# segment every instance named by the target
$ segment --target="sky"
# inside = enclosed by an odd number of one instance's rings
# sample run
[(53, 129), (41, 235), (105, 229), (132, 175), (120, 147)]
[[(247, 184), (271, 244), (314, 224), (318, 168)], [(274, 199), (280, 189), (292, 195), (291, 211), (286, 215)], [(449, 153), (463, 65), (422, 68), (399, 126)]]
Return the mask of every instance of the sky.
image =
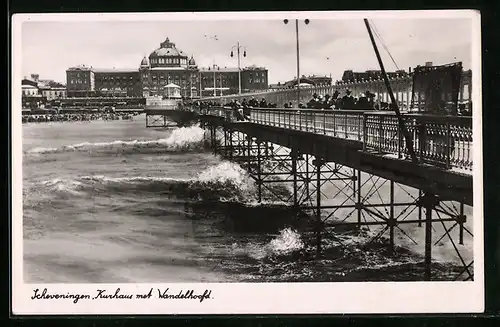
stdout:
[[(231, 47), (239, 42), (248, 54), (242, 61), (242, 66), (256, 65), (268, 68), (268, 83), (284, 82), (296, 77), (296, 47), (295, 20), (285, 25), (282, 19), (220, 20), (206, 20), (176, 21), (172, 19), (142, 21), (138, 20), (130, 21), (125, 17), (118, 21), (24, 21), (21, 26), (20, 40), (13, 40), (21, 43), (23, 76), (38, 73), (41, 79), (52, 79), (66, 84), (65, 72), (68, 67), (82, 64), (96, 68), (137, 69), (143, 57), (148, 55), (168, 37), (177, 48), (194, 57), (199, 67), (207, 67), (215, 63), (222, 67), (237, 67), (237, 57), (230, 58)], [(472, 37), (472, 20), (467, 18), (374, 18), (370, 20), (396, 63), (397, 68), (378, 38), (377, 42), (386, 70), (406, 69), (430, 61), (436, 65), (462, 61), (464, 69), (471, 69)], [(341, 78), (344, 70), (364, 71), (379, 68), (363, 19), (334, 19), (316, 18), (305, 24), (303, 18), (299, 22), (300, 56), (300, 75), (331, 75), (334, 81)]]

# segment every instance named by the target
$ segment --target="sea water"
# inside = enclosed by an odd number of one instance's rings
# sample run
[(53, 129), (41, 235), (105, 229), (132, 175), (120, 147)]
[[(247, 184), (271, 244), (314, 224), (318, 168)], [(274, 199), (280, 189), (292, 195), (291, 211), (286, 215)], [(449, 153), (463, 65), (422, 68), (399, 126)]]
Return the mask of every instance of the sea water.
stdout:
[[(325, 235), (322, 258), (315, 258), (314, 238), (307, 215), (296, 213), (289, 204), (271, 198), (272, 190), (265, 192), (263, 201), (259, 204), (255, 184), (243, 168), (213, 155), (206, 147), (207, 133), (198, 126), (164, 129), (145, 128), (145, 117), (139, 116), (132, 121), (111, 121), (35, 123), (23, 125), (23, 227), (24, 277), (26, 282), (66, 283), (219, 282), (354, 281), (419, 280), (423, 278), (422, 261), (423, 227), (412, 227), (405, 229), (419, 245), (401, 241), (394, 254), (389, 254), (383, 241), (368, 243), (374, 232), (340, 231), (330, 237)], [(451, 243), (445, 240), (432, 249), (436, 265), (434, 279), (448, 279), (459, 270), (460, 260), (454, 253)], [(286, 187), (275, 183), (273, 187), (280, 192), (290, 192)], [(471, 257), (472, 242), (467, 238), (466, 253)]]

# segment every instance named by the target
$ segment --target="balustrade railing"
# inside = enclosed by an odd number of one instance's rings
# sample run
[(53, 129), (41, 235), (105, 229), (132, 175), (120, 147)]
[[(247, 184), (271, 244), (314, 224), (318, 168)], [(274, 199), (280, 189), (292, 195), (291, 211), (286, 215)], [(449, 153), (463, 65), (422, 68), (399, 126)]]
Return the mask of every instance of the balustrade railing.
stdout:
[[(409, 153), (403, 135), (399, 129), (397, 116), (391, 112), (368, 112), (348, 110), (326, 110), (266, 108), (251, 108), (250, 113), (250, 121), (254, 123), (321, 134), (339, 138), (362, 141), (364, 150), (386, 154), (392, 154), (401, 159), (409, 159)], [(404, 123), (409, 133), (413, 147), (419, 162), (433, 165), (448, 169), (456, 168), (471, 171), (473, 163), (472, 117), (442, 116), (415, 114), (403, 114)], [(237, 121), (233, 109), (227, 108), (215, 107), (202, 110), (202, 113), (224, 117), (229, 121)]]

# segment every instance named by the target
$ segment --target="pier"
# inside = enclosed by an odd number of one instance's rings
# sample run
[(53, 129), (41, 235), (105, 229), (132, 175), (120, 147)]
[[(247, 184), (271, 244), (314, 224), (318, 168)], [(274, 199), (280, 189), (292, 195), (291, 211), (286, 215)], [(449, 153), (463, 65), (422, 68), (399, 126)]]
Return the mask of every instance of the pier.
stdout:
[[(449, 241), (461, 263), (462, 270), (454, 276), (456, 280), (473, 280), (473, 261), (467, 262), (463, 255), (465, 235), (474, 236), (466, 225), (466, 208), (473, 206), (473, 180), (472, 176), (473, 158), (472, 117), (443, 116), (416, 114), (402, 114), (404, 122), (409, 133), (417, 161), (411, 160), (404, 138), (399, 128), (396, 114), (388, 112), (266, 108), (252, 108), (249, 121), (235, 121), (232, 109), (221, 107), (203, 108), (198, 114), (201, 126), (210, 133), (210, 142), (213, 153), (240, 164), (255, 182), (258, 189), (258, 200), (262, 201), (262, 192), (272, 183), (288, 183), (293, 191), (290, 198), (275, 197), (311, 214), (315, 218), (316, 254), (321, 255), (323, 239), (336, 228), (344, 227), (378, 229), (370, 243), (388, 235), (389, 252), (397, 245), (397, 235), (408, 238), (417, 245), (418, 241), (405, 232), (402, 226), (409, 224), (424, 228), (425, 238), (424, 251), (425, 280), (432, 280), (432, 251), (444, 238)], [(324, 192), (328, 185), (333, 192)], [(440, 225), (439, 235), (435, 226)]]
[[(406, 238), (418, 246), (418, 242), (404, 228), (420, 227), (424, 230), (423, 259), (425, 280), (432, 280), (433, 251), (448, 240), (462, 267), (454, 278), (458, 280), (473, 280), (473, 259), (466, 257), (465, 237), (472, 238), (473, 234), (467, 225), (467, 214), (473, 206), (473, 147), (472, 116), (458, 116), (458, 104), (471, 89), (470, 73), (464, 76), (461, 62), (438, 66), (417, 66), (413, 72), (390, 78), (385, 69), (368, 20), (363, 19), (381, 70), (377, 79), (347, 81), (336, 85), (300, 88), (298, 24), (296, 19), (297, 57), (297, 83), (295, 89), (258, 93), (251, 93), (199, 99), (201, 104), (190, 110), (146, 111), (146, 127), (166, 127), (168, 119), (179, 121), (192, 120), (194, 112), (202, 127), (209, 132), (213, 153), (240, 164), (256, 183), (259, 203), (263, 201), (263, 191), (273, 193), (270, 183), (289, 183), (292, 195), (275, 194), (277, 199), (290, 204), (314, 217), (314, 225), (316, 255), (321, 258), (324, 236), (336, 237), (332, 232), (337, 228), (367, 229), (376, 231), (369, 243), (387, 236), (389, 252), (393, 253), (400, 238)], [(312, 96), (327, 94), (343, 89), (366, 90), (375, 89), (379, 100), (387, 101), (386, 111), (358, 109), (339, 103), (319, 110), (304, 107), (303, 103)], [(241, 105), (233, 101), (257, 97), (271, 102), (273, 106)]]

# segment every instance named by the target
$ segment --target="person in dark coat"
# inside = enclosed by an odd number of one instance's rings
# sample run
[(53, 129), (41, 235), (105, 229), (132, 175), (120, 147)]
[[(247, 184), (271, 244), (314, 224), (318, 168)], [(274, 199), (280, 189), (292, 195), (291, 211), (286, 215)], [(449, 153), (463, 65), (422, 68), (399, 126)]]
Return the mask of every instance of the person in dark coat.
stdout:
[(249, 102), (249, 106), (252, 107), (256, 108), (259, 107), (259, 103), (253, 96)]
[(259, 107), (262, 108), (267, 108), (267, 103), (265, 99), (266, 98), (262, 98), (259, 104)]
[(366, 98), (367, 96), (369, 110), (374, 110), (375, 103), (374, 102), (375, 94), (370, 92), (371, 91), (367, 91), (365, 92)]
[(360, 96), (358, 101), (356, 104), (356, 109), (361, 110), (369, 110), (370, 108), (370, 104), (368, 103), (368, 99), (366, 96), (366, 94), (364, 94)]
[(315, 93), (314, 92), (312, 99), (306, 104), (307, 108), (315, 108), (317, 105), (318, 99), (318, 95)]
[(327, 94), (324, 99), (322, 108), (324, 109), (328, 109), (332, 107), (334, 104), (334, 102), (332, 98), (329, 97), (331, 96)]
[(312, 109), (323, 109), (324, 104), (324, 100), (322, 96), (318, 96), (316, 99), (316, 100), (313, 104)]
[(248, 102), (247, 101), (245, 97), (242, 101), (241, 106), (242, 104), (243, 108), (248, 108), (249, 106)]
[(352, 93), (350, 90), (346, 90), (346, 94), (343, 96), (342, 101), (342, 108), (340, 109), (345, 109), (347, 110), (354, 109), (355, 100), (354, 99), (351, 94)]

